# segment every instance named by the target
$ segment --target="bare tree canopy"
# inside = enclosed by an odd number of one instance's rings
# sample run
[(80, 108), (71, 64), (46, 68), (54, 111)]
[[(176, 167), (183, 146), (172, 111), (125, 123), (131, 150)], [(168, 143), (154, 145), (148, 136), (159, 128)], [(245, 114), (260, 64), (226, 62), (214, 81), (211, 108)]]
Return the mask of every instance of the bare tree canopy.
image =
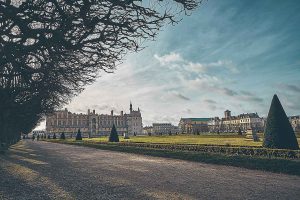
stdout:
[[(23, 107), (35, 105), (33, 114), (39, 117), (43, 114), (51, 111), (69, 100), (72, 96), (77, 94), (83, 89), (85, 85), (93, 82), (100, 71), (112, 72), (117, 64), (128, 51), (137, 51), (141, 49), (140, 45), (142, 40), (154, 38), (164, 23), (177, 23), (176, 15), (181, 12), (185, 12), (195, 9), (201, 1), (196, 0), (88, 0), (0, 0), (0, 99), (3, 103), (0, 107), (2, 111), (12, 113), (15, 108), (22, 109)], [(0, 114), (0, 123), (4, 123), (7, 118)], [(15, 111), (14, 115), (20, 111)]]

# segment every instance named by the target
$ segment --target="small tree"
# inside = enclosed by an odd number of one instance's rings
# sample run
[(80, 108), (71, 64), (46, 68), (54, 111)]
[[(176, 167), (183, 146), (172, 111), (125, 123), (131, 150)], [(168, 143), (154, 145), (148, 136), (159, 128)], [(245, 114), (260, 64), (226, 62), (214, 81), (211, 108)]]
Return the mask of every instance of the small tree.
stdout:
[(53, 139), (57, 139), (55, 132), (53, 135)]
[(76, 140), (82, 140), (82, 137), (80, 129), (79, 128), (76, 136)]
[(65, 139), (65, 135), (63, 131), (60, 136), (60, 139)]
[(119, 139), (117, 131), (115, 126), (114, 124), (111, 130), (111, 132), (109, 138), (109, 142), (119, 142)]
[(269, 111), (268, 115), (265, 129), (264, 134), (264, 138), (263, 147), (269, 148), (288, 149), (299, 149), (299, 146), (293, 129), (283, 108), (276, 94), (273, 97), (271, 105)]
[(242, 135), (242, 132), (240, 126), (238, 130), (238, 135)]

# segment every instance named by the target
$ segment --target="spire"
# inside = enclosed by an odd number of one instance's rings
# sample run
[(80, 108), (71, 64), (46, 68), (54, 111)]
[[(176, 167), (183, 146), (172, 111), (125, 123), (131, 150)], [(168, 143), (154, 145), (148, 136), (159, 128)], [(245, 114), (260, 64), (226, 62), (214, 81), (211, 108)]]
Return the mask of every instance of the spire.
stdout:
[(132, 104), (130, 100), (130, 112), (132, 112)]

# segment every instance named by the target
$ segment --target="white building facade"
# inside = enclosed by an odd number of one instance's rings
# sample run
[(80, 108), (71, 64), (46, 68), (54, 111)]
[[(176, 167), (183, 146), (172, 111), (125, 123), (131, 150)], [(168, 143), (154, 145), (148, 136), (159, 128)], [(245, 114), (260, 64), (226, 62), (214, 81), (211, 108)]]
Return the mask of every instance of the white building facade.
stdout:
[(110, 115), (106, 114), (97, 114), (94, 109), (91, 113), (89, 108), (87, 114), (70, 113), (67, 109), (63, 110), (57, 111), (53, 114), (46, 117), (46, 134), (59, 134), (63, 132), (65, 133), (66, 137), (75, 137), (79, 129), (84, 137), (89, 137), (106, 136), (110, 134), (113, 124), (115, 126), (119, 135), (125, 135), (123, 134), (132, 135), (139, 135), (143, 133), (142, 124), (142, 118), (141, 113), (139, 107), (136, 111), (132, 109), (132, 104), (130, 104), (129, 114), (124, 114), (122, 110), (119, 115), (115, 115), (112, 110)]

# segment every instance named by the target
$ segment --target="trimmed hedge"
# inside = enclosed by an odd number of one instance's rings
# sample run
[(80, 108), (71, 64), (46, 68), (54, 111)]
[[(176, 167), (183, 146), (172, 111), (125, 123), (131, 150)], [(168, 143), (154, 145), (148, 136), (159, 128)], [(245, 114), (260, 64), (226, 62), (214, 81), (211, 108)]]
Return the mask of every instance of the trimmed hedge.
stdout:
[[(117, 143), (104, 142), (84, 141), (81, 143), (100, 145), (106, 145), (125, 146), (141, 148), (146, 148), (166, 150), (187, 151), (201, 152), (212, 153), (232, 155), (243, 155), (257, 157), (280, 158), (296, 159), (300, 159), (300, 150), (276, 149), (271, 149), (259, 147), (238, 146), (206, 145), (171, 144), (146, 143), (122, 142)], [(74, 141), (58, 141), (64, 143), (79, 143)]]

